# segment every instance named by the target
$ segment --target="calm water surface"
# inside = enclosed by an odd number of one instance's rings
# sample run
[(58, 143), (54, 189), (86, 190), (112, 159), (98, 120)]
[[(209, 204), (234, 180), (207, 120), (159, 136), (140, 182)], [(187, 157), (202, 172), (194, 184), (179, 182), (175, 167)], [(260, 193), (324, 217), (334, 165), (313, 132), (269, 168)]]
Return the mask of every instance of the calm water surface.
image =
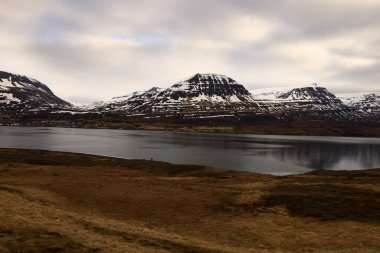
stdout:
[(75, 152), (138, 159), (151, 159), (183, 164), (197, 164), (208, 165), (227, 169), (276, 174), (280, 175), (300, 173), (312, 170), (327, 169), (331, 170), (380, 168), (380, 138), (323, 137), (255, 135), (186, 133), (96, 129), (42, 128), (4, 127), (0, 128), (0, 147), (38, 149)]

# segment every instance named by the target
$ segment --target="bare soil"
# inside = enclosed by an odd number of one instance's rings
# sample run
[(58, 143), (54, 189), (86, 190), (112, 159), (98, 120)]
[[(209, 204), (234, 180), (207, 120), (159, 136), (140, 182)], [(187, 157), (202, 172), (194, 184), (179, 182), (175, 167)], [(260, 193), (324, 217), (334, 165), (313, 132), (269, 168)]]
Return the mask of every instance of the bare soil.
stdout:
[(322, 171), (301, 175), (281, 177), (251, 173), (226, 171), (203, 166), (181, 165), (141, 160), (127, 160), (69, 153), (30, 150), (0, 149), (0, 252), (223, 252), (380, 252), (380, 169), (360, 171)]

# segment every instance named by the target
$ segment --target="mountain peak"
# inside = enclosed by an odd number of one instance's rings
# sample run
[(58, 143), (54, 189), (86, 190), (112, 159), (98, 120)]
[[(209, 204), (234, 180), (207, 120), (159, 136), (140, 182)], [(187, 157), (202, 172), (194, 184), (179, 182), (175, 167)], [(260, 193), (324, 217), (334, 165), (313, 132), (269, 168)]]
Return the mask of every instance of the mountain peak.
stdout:
[(197, 73), (192, 77), (185, 81), (185, 82), (193, 84), (195, 83), (198, 84), (230, 84), (228, 85), (238, 84), (235, 80), (225, 75), (218, 74), (212, 73)]
[(34, 79), (21, 75), (13, 74), (8, 72), (0, 71), (0, 103), (2, 107), (2, 110), (8, 111), (12, 111), (49, 110), (53, 108), (67, 108), (71, 107), (71, 104), (59, 98), (44, 84)]
[(164, 103), (181, 103), (185, 102), (196, 103), (200, 102), (201, 103), (207, 102), (214, 103), (248, 103), (252, 102), (252, 98), (249, 92), (245, 89), (243, 85), (239, 84), (233, 79), (224, 75), (216, 74), (202, 74), (198, 73), (189, 79), (175, 84), (157, 95), (157, 102), (161, 104)]

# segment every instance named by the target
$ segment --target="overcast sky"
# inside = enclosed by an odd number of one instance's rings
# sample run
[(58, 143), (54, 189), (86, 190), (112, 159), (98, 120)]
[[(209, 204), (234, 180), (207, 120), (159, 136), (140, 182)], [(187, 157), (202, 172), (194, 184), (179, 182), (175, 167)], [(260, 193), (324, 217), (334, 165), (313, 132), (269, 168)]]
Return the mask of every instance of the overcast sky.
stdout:
[(0, 70), (27, 75), (39, 80), (46, 84), (59, 96), (70, 101), (88, 102), (107, 99), (156, 86), (165, 88), (196, 73), (216, 73), (228, 75), (249, 89), (279, 86), (307, 84), (316, 82), (335, 92), (380, 91), (380, 0), (181, 0), (0, 0)]

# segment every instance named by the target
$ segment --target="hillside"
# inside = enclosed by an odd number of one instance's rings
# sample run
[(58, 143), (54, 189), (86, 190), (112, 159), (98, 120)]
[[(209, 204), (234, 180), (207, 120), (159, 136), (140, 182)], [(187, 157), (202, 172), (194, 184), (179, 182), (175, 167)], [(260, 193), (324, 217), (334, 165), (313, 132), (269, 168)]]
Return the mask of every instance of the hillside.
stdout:
[(68, 109), (72, 108), (72, 105), (58, 97), (44, 84), (34, 79), (25, 76), (4, 72), (0, 72), (0, 111), (5, 111), (17, 113), (21, 112), (42, 111), (48, 111), (56, 109)]
[(359, 252), (380, 252), (378, 237), (380, 233), (380, 171), (375, 169), (363, 171), (318, 171), (303, 175), (280, 177), (250, 173), (226, 171), (202, 166), (188, 165), (179, 165), (141, 160), (131, 160), (67, 153), (28, 150), (0, 149), (0, 252), (75, 252), (79, 253), (140, 252), (152, 253), (178, 252), (237, 253), (256, 252), (260, 253), (275, 252), (319, 252), (323, 253), (336, 252), (354, 253)]

